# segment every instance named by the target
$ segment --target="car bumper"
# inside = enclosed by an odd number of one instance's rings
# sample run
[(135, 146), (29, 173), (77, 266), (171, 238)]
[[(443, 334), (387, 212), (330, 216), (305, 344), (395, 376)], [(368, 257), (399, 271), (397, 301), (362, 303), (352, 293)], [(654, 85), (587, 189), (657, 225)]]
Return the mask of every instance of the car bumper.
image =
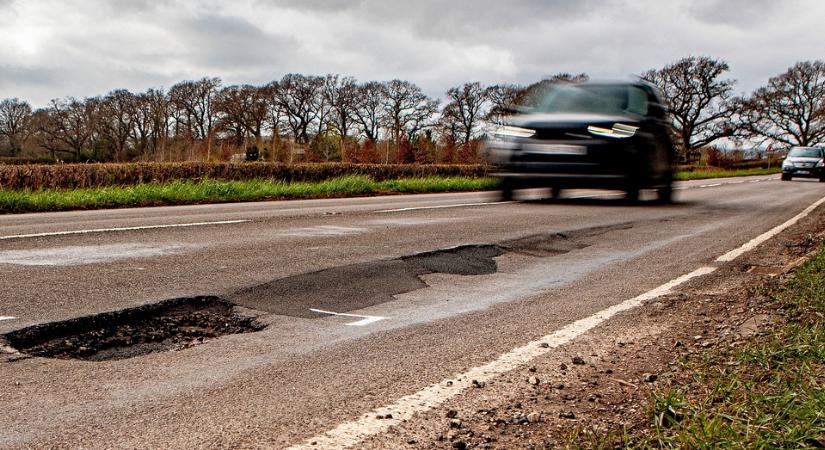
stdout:
[(782, 167), (782, 173), (793, 177), (819, 178), (825, 176), (825, 168), (819, 167), (801, 168), (803, 167)]
[(580, 187), (585, 188), (624, 188), (633, 178), (628, 176), (624, 171), (620, 173), (608, 171), (604, 165), (593, 163), (538, 163), (524, 162), (522, 163), (511, 163), (500, 165), (493, 171), (493, 175), (500, 178), (518, 181), (520, 185), (533, 185), (540, 186), (551, 185), (568, 188)]

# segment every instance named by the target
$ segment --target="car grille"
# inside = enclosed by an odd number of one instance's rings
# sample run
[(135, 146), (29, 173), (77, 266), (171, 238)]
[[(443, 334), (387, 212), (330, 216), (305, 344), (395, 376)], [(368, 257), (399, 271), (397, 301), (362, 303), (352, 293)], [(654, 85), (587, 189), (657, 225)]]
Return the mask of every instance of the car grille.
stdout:
[(588, 132), (586, 128), (576, 129), (571, 129), (538, 129), (533, 139), (542, 140), (558, 140), (562, 141), (579, 140), (585, 140), (592, 139), (592, 136)]

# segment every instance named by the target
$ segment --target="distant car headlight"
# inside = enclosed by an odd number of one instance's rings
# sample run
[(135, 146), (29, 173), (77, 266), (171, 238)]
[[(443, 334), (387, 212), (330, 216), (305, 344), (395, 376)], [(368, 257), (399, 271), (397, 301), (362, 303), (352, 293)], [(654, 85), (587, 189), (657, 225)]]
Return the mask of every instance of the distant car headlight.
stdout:
[(639, 127), (619, 123), (615, 123), (611, 129), (599, 127), (592, 125), (587, 128), (588, 132), (595, 135), (604, 137), (622, 139), (634, 136)]
[(500, 137), (519, 138), (528, 138), (534, 136), (536, 132), (536, 130), (514, 126), (502, 126), (494, 131), (493, 134)]

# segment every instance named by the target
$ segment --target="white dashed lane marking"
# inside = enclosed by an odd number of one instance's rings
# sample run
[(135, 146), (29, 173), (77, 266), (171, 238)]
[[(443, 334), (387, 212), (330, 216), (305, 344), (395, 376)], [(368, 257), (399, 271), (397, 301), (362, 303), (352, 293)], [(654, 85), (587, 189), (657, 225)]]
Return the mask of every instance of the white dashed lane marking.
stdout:
[(358, 318), (362, 319), (355, 322), (350, 322), (345, 325), (352, 326), (364, 326), (386, 319), (385, 317), (377, 316), (360, 315), (354, 314), (342, 313), (338, 313), (330, 311), (323, 310), (310, 308), (310, 311), (321, 314), (325, 314), (329, 315), (347, 317)]
[(6, 240), (32, 238), (58, 236), (75, 235), (99, 233), (145, 230), (171, 228), (180, 228), (204, 226), (220, 225), (237, 224), (250, 222), (250, 220), (229, 220), (225, 221), (202, 222), (175, 224), (155, 225), (127, 227), (103, 228), (93, 229), (50, 232), (26, 234), (0, 236), (0, 240)]
[(0, 321), (13, 320), (17, 319), (15, 318), (17, 317), (9, 316), (0, 316)]
[(343, 236), (344, 235), (362, 234), (370, 231), (366, 228), (337, 226), (327, 225), (329, 226), (320, 226), (301, 228), (289, 229), (279, 233), (284, 236), (301, 237)]
[(480, 206), (497, 205), (512, 203), (516, 201), (500, 201), (498, 202), (487, 202), (467, 203), (443, 205), (412, 207), (393, 209), (381, 210), (375, 212), (377, 213), (389, 213), (410, 211), (453, 208), (472, 207)]
[(178, 254), (197, 247), (183, 244), (163, 245), (129, 244), (117, 244), (113, 245), (81, 246), (72, 246), (38, 249), (0, 251), (0, 264), (31, 266), (68, 266), (101, 263), (134, 258), (144, 258)]

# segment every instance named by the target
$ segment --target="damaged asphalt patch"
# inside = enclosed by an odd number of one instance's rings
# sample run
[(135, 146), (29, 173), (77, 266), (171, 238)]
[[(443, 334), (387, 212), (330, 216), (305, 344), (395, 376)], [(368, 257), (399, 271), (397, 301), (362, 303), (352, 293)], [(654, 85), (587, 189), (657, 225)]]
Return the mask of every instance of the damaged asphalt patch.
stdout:
[(202, 296), (169, 300), (160, 303), (73, 319), (28, 327), (0, 336), (12, 348), (27, 355), (64, 359), (78, 359), (92, 361), (99, 361), (125, 359), (150, 353), (186, 348), (220, 336), (257, 331), (264, 327), (254, 324), (254, 317), (241, 317), (233, 312), (234, 305), (215, 297)]
[(315, 318), (320, 316), (308, 309), (313, 308), (344, 313), (391, 301), (397, 295), (427, 287), (420, 276), (433, 273), (445, 273), (461, 275), (478, 275), (496, 273), (497, 267), (494, 257), (504, 254), (504, 250), (495, 245), (472, 245), (430, 252), (384, 261), (374, 261), (331, 268), (316, 272), (288, 277), (242, 290), (228, 297), (232, 302), (249, 308), (281, 315), (305, 318)]
[(283, 278), (241, 290), (222, 298), (211, 296), (173, 299), (133, 308), (33, 326), (0, 335), (0, 348), (6, 346), (23, 355), (94, 361), (125, 359), (151, 353), (186, 348), (220, 336), (258, 331), (264, 328), (251, 317), (242, 317), (236, 313), (235, 306), (241, 306), (258, 312), (312, 319), (326, 316), (310, 309), (347, 313), (394, 300), (397, 295), (428, 287), (421, 277), (436, 273), (468, 276), (494, 274), (498, 269), (495, 258), (511, 251), (534, 257), (553, 256), (588, 247), (587, 238), (631, 226), (621, 224), (613, 226), (590, 228), (563, 233), (539, 234), (495, 244), (467, 245), (416, 254), (393, 259), (354, 264)]
[(632, 228), (631, 224), (623, 223), (614, 225), (587, 228), (563, 233), (548, 233), (529, 236), (496, 244), (467, 245), (416, 254), (390, 260), (374, 261), (337, 267), (310, 273), (297, 275), (244, 289), (229, 296), (231, 302), (248, 308), (280, 315), (304, 318), (322, 317), (309, 308), (345, 313), (392, 301), (398, 295), (428, 287), (421, 277), (428, 274), (439, 273), (467, 276), (494, 274), (498, 270), (495, 258), (510, 251), (534, 257), (546, 257), (559, 255), (590, 246), (589, 238), (613, 231)]

